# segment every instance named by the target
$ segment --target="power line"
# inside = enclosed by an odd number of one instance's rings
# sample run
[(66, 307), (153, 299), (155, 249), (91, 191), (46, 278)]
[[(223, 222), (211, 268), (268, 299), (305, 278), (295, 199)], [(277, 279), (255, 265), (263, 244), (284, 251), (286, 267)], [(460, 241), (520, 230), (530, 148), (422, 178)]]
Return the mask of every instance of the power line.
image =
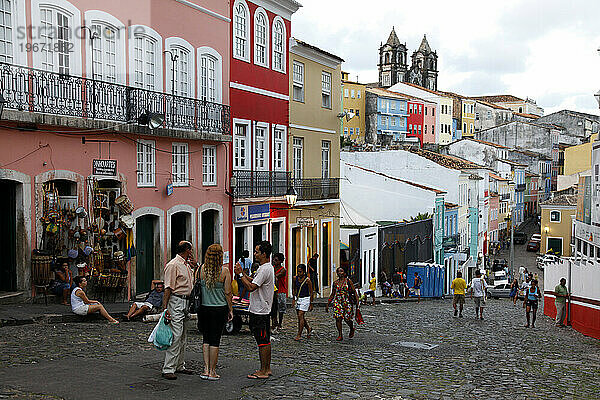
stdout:
[(22, 160), (40, 150), (47, 147), (49, 148), (51, 146), (48, 144), (40, 146), (39, 147), (28, 153), (22, 156), (15, 160), (8, 163), (4, 164), (1, 166), (0, 167), (3, 168), (7, 166), (15, 163)]

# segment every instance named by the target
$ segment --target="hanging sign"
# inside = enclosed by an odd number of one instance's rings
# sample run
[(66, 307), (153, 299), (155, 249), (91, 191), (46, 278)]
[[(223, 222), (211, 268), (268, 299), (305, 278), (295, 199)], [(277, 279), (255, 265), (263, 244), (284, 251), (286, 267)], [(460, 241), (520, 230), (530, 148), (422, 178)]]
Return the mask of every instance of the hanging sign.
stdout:
[(117, 176), (117, 160), (110, 160), (94, 159), (92, 165), (92, 174), (100, 176)]
[(297, 225), (301, 227), (310, 227), (314, 226), (314, 218), (312, 217), (297, 217), (296, 220)]
[(173, 185), (172, 183), (168, 183), (166, 187), (166, 192), (167, 196), (169, 196), (173, 194)]
[(258, 205), (248, 205), (248, 217), (249, 221), (253, 221), (257, 220), (268, 219), (270, 216), (270, 204), (262, 204)]

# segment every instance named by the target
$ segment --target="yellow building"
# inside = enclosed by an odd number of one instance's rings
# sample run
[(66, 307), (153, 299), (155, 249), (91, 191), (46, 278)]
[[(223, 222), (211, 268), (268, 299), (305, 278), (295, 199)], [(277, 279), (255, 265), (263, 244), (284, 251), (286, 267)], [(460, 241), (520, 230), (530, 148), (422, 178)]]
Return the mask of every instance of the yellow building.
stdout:
[(345, 72), (341, 72), (342, 98), (342, 108), (345, 115), (342, 119), (342, 125), (344, 138), (351, 140), (357, 143), (364, 143), (366, 125), (365, 121), (365, 99), (366, 85), (356, 82), (350, 81), (349, 73)]
[(461, 128), (462, 132), (462, 137), (474, 137), (475, 129), (475, 101), (470, 99), (465, 98), (461, 98), (461, 120), (462, 124)]
[(568, 147), (564, 149), (564, 175), (571, 175), (587, 171), (591, 169), (591, 161), (592, 145), (599, 134), (592, 134), (588, 143)]
[(540, 253), (545, 254), (550, 250), (555, 253), (560, 252), (560, 256), (571, 256), (571, 245), (572, 225), (577, 213), (577, 195), (560, 195), (541, 204), (541, 236)]
[[(301, 263), (307, 264), (313, 254), (319, 254), (318, 263), (318, 286), (321, 297), (329, 295), (332, 283), (335, 278), (335, 269), (339, 264), (339, 187), (340, 165), (340, 122), (338, 115), (341, 111), (341, 58), (292, 37), (290, 44), (289, 70), (294, 72), (290, 77), (290, 129), (288, 154), (289, 158), (288, 162), (292, 171), (293, 185), (298, 196), (297, 203), (289, 212), (289, 247), (288, 272), (290, 280), (295, 272), (295, 266)], [(364, 90), (360, 97), (364, 98)]]

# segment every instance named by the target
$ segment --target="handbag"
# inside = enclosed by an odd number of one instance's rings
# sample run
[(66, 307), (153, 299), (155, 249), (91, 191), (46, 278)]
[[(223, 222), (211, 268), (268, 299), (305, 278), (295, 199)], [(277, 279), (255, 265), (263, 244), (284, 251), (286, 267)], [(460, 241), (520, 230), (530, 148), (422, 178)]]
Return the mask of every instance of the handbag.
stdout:
[(202, 305), (202, 290), (200, 282), (202, 281), (198, 278), (195, 283), (191, 293), (188, 308), (188, 313), (192, 314), (196, 314), (199, 312)]
[(364, 320), (362, 316), (362, 314), (359, 308), (357, 306), (355, 317), (357, 324), (360, 325), (364, 324)]

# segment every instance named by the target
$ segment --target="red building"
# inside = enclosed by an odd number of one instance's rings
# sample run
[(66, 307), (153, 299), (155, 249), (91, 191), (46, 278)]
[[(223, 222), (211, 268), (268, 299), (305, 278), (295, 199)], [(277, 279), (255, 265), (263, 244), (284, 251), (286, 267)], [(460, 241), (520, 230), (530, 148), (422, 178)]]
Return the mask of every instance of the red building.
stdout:
[(269, 240), (273, 245), (273, 251), (286, 253), (287, 211), (286, 195), (291, 183), (287, 162), (289, 111), (289, 77), (288, 64), (289, 50), (288, 45), (291, 32), (291, 16), (301, 5), (293, 0), (272, 1), (268, 0), (236, 0), (231, 2), (231, 51), (230, 96), (233, 141), (230, 146), (231, 177), (230, 181), (233, 233), (230, 237), (232, 261), (239, 259), (243, 250), (249, 250), (251, 255), (255, 244), (262, 240)]
[(408, 137), (417, 137), (419, 141), (422, 148), (423, 142), (424, 118), (424, 101), (414, 98), (409, 98), (408, 103), (408, 110), (407, 125)]

